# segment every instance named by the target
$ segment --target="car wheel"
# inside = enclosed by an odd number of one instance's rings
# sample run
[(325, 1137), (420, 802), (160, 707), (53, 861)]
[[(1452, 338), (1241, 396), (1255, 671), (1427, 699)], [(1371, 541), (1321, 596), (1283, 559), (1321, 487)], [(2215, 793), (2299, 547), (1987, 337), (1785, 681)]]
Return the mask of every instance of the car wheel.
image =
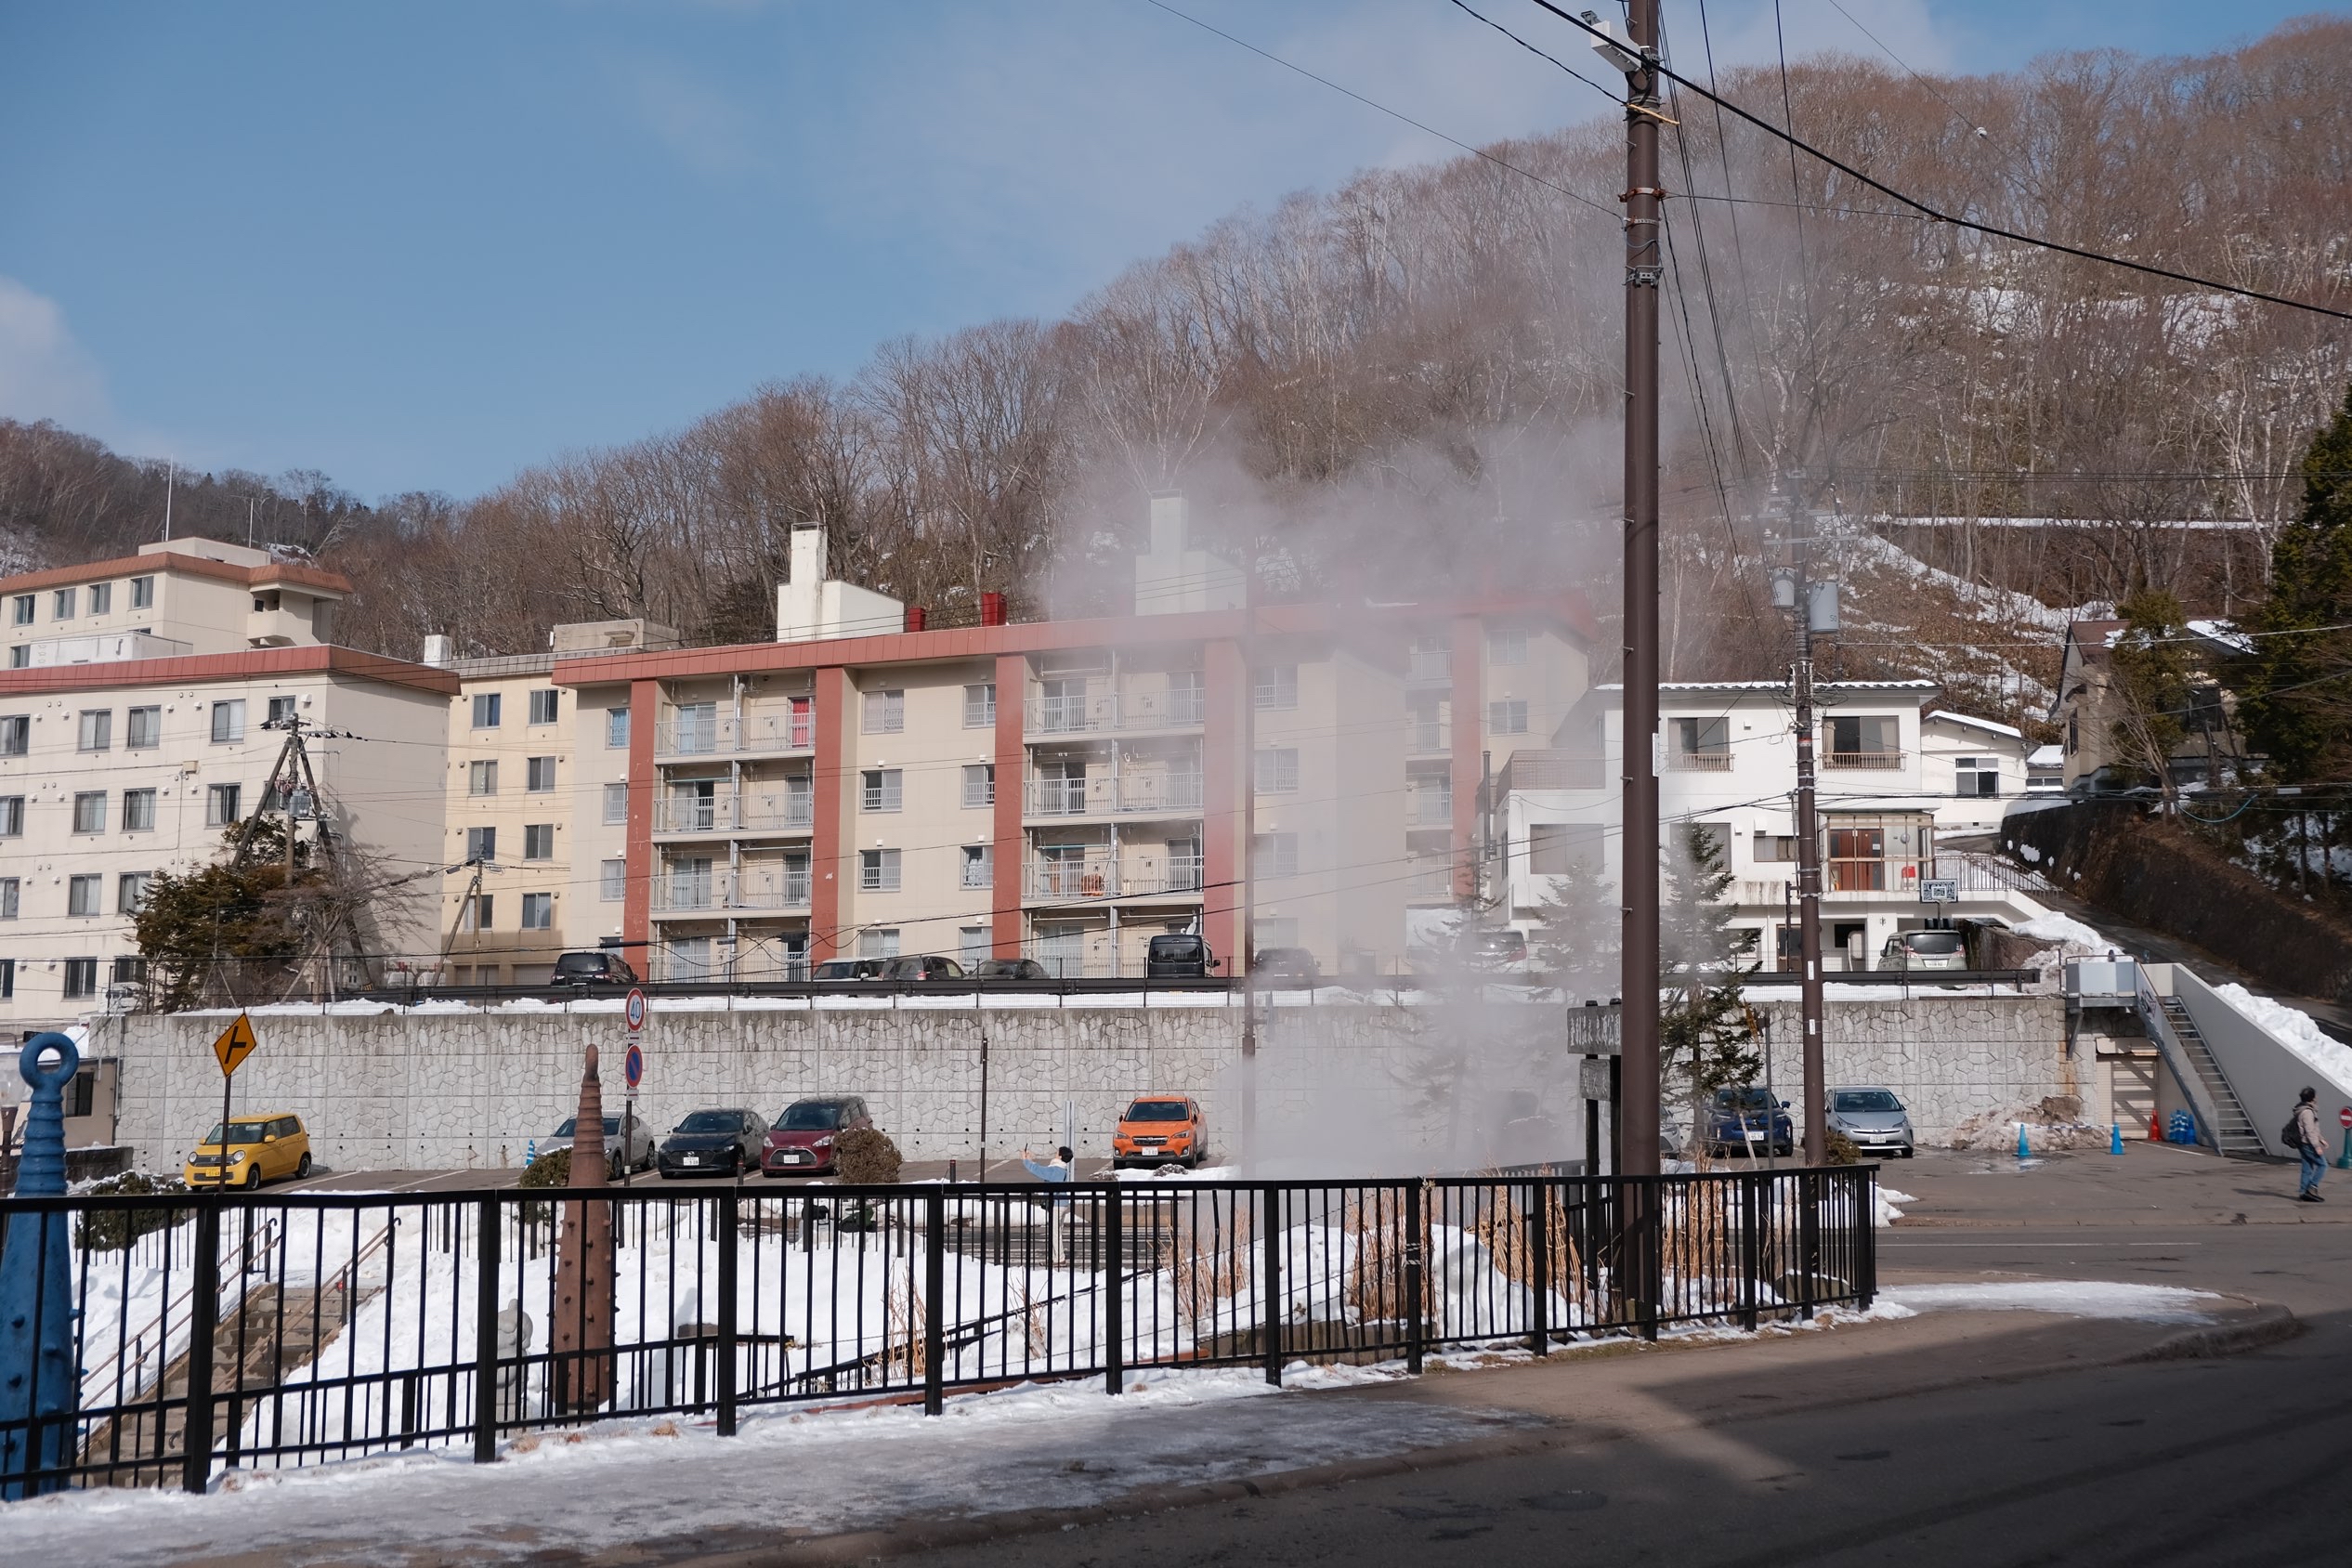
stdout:
[(297, 1178), (306, 1178), (310, 1174), (312, 1168), (312, 1156), (306, 1151), (299, 1158), (295, 1174)]
[(247, 1174), (243, 1186), (248, 1191), (256, 1190), (263, 1183), (263, 1174), (259, 1162), (256, 1160), (249, 1163)]

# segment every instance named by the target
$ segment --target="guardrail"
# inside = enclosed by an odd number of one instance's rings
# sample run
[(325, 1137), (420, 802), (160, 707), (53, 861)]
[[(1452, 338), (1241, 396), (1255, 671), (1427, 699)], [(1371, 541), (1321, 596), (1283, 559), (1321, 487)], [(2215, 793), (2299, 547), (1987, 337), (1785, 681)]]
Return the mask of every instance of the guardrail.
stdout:
[[(451, 1449), (488, 1463), (507, 1436), (611, 1418), (709, 1414), (726, 1438), (748, 1412), (843, 1398), (916, 1400), (935, 1415), (948, 1392), (1040, 1378), (1098, 1377), (1116, 1393), (1134, 1370), (1215, 1364), (1258, 1366), (1277, 1385), (1293, 1358), (1396, 1359), (1415, 1372), (1432, 1351), (1486, 1344), (1531, 1348), (1715, 1322), (1752, 1328), (1840, 1302), (1866, 1308), (1875, 1292), (1875, 1167), (1617, 1178), (1541, 1174), (1387, 1180), (885, 1186), (538, 1189), (427, 1195), (299, 1193), (0, 1199), (0, 1237), (14, 1226), (69, 1223), (79, 1366), (111, 1346), (114, 1370), (83, 1393), (59, 1466), (15, 1475), (35, 1491), (94, 1483), (204, 1489), (220, 1468), (290, 1469), (397, 1449)], [(125, 1370), (129, 1315), (149, 1299), (189, 1302), (186, 1348), (154, 1379)], [(606, 1313), (558, 1290), (559, 1250), (592, 1236), (615, 1270)], [(176, 1251), (109, 1245), (139, 1226), (188, 1238)], [(0, 1422), (0, 1451), (44, 1453), (21, 1417)]]

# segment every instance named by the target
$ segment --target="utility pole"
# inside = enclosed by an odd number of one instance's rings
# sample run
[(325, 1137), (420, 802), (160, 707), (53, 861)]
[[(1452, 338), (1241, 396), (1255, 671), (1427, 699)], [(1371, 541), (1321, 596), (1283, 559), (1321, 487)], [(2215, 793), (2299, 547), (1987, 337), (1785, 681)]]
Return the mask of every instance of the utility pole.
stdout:
[(1797, 918), (1799, 925), (1802, 1104), (1804, 1108), (1806, 1164), (1824, 1164), (1826, 1154), (1823, 1113), (1825, 1098), (1823, 1032), (1824, 1007), (1820, 910), (1823, 887), (1822, 847), (1817, 806), (1816, 748), (1813, 682), (1813, 639), (1816, 632), (1836, 629), (1835, 581), (1816, 582), (1811, 576), (1812, 515), (1802, 495), (1793, 497), (1789, 509), (1789, 565), (1775, 576), (1774, 600), (1793, 611), (1797, 633), (1796, 658), (1791, 669), (1797, 765), (1795, 828), (1798, 852)]
[(1240, 964), (1245, 1014), (1242, 1029), (1242, 1114), (1240, 1153), (1245, 1175), (1255, 1169), (1258, 1132), (1258, 1020), (1254, 969), (1256, 746), (1256, 648), (1253, 635), (1256, 575), (1255, 525), (1248, 547), (1245, 552), (1240, 661), (1243, 673), (1241, 872), (1240, 953), (1235, 960)]
[(1655, 1175), (1660, 1163), (1660, 822), (1655, 755), (1659, 724), (1659, 519), (1660, 516), (1659, 334), (1664, 190), (1660, 179), (1659, 0), (1628, 0), (1627, 25), (1632, 52), (1614, 60), (1627, 74), (1627, 185), (1625, 194), (1626, 372), (1623, 711), (1622, 1016), (1622, 1172), (1636, 1176)]

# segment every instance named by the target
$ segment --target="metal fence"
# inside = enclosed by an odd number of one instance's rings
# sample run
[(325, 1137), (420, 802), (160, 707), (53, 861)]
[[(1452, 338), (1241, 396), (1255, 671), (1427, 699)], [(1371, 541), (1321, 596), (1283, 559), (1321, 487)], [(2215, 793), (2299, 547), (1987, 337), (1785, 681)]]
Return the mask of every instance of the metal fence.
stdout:
[[(1875, 1167), (1612, 1179), (1543, 1174), (1365, 1181), (611, 1188), (434, 1195), (301, 1194), (32, 1198), (0, 1200), (0, 1228), (70, 1224), (79, 1405), (64, 1433), (0, 1421), (0, 1449), (58, 1457), (31, 1485), (205, 1486), (221, 1469), (293, 1467), (394, 1449), (454, 1446), (488, 1462), (509, 1434), (608, 1417), (694, 1416), (730, 1435), (746, 1409), (847, 1397), (920, 1402), (935, 1413), (945, 1393), (1045, 1377), (1102, 1376), (1114, 1392), (1132, 1369), (1248, 1365), (1275, 1383), (1294, 1358), (1405, 1362), (1457, 1346), (1524, 1345), (1538, 1352), (1574, 1339), (1713, 1322), (1749, 1327), (1837, 1302), (1867, 1306), (1875, 1290)], [(606, 1258), (615, 1284), (605, 1323), (557, 1267), (558, 1231), (576, 1231)]]

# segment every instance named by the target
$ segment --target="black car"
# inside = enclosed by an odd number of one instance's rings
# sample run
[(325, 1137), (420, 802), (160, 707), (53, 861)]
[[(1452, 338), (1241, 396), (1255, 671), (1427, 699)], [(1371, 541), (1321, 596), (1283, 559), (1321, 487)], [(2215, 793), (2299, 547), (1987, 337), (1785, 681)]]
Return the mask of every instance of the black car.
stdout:
[(817, 964), (812, 973), (811, 979), (817, 982), (868, 981), (883, 978), (891, 960), (879, 959), (846, 959), (828, 960)]
[(1163, 934), (1151, 936), (1146, 949), (1145, 978), (1206, 978), (1219, 963), (1205, 938), (1196, 934)]
[(619, 954), (601, 950), (584, 950), (562, 953), (555, 964), (550, 982), (556, 987), (632, 986), (638, 984), (638, 977), (631, 967)]
[(959, 960), (937, 955), (907, 955), (890, 960), (884, 978), (895, 981), (926, 981), (960, 979), (965, 975)]
[(1032, 981), (1048, 980), (1052, 978), (1042, 963), (1033, 959), (1009, 959), (990, 958), (980, 961), (972, 972), (973, 977), (987, 980), (1018, 980)]
[(700, 1175), (738, 1176), (757, 1168), (768, 1125), (759, 1115), (745, 1108), (699, 1110), (686, 1116), (661, 1144), (656, 1156), (657, 1169), (663, 1179)]
[(1259, 950), (1251, 972), (1254, 975), (1269, 979), (1304, 982), (1311, 985), (1320, 978), (1319, 963), (1309, 950), (1298, 947), (1271, 947)]

